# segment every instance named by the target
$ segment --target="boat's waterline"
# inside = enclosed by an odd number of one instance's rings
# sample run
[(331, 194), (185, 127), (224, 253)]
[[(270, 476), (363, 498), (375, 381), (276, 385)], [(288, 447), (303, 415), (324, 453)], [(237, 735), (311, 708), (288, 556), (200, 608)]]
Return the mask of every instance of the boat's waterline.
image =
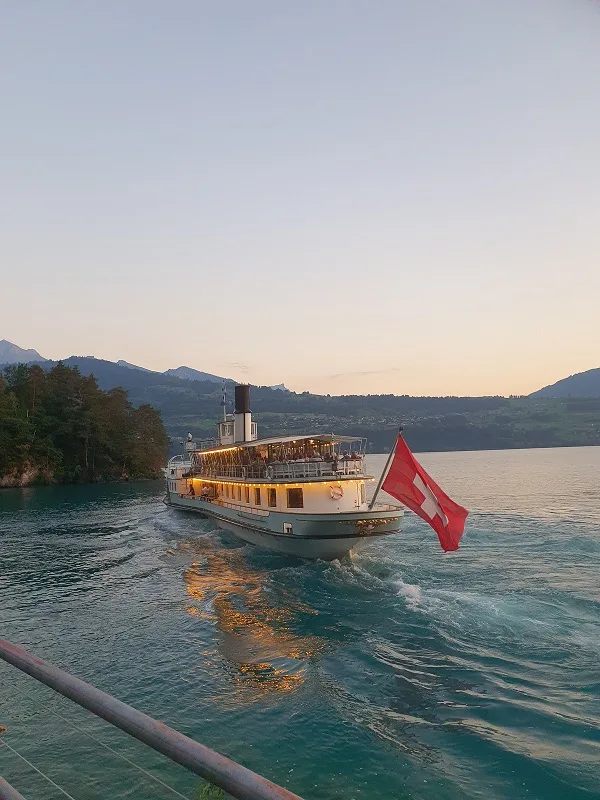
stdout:
[(222, 529), (229, 531), (245, 541), (261, 547), (304, 558), (330, 560), (341, 558), (353, 550), (361, 549), (376, 537), (388, 536), (399, 532), (403, 510), (393, 507), (348, 513), (291, 515), (279, 512), (270, 513), (263, 511), (259, 514), (256, 510), (209, 502), (186, 496), (168, 496), (167, 503), (175, 509), (194, 512), (211, 519)]

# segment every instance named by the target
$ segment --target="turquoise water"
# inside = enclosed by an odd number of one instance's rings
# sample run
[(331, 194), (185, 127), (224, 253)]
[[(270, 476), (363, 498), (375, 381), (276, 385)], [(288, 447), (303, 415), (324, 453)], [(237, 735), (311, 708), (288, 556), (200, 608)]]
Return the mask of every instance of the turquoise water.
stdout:
[[(308, 798), (417, 798), (425, 800), (599, 798), (600, 790), (600, 447), (575, 449), (429, 454), (420, 459), (449, 493), (472, 510), (460, 551), (444, 555), (433, 532), (412, 515), (406, 518), (403, 534), (378, 543), (345, 563), (310, 563), (254, 549), (197, 517), (163, 507), (161, 484), (11, 490), (0, 492), (0, 633), (21, 645)], [(152, 772), (187, 797), (194, 798), (199, 780), (0, 662), (0, 724), (9, 728), (2, 738), (75, 798), (164, 798), (176, 796), (104, 749), (96, 738)], [(29, 798), (64, 797), (6, 747), (0, 747), (0, 772)], [(382, 467), (384, 457), (372, 457), (373, 468)]]

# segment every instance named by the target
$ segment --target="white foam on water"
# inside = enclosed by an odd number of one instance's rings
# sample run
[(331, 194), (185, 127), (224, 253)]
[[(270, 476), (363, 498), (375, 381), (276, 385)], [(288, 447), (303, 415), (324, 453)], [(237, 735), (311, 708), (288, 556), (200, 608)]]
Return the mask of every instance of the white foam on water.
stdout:
[(397, 593), (405, 598), (406, 606), (412, 610), (420, 609), (422, 597), (422, 589), (416, 584), (405, 583), (401, 578), (394, 583), (397, 588)]

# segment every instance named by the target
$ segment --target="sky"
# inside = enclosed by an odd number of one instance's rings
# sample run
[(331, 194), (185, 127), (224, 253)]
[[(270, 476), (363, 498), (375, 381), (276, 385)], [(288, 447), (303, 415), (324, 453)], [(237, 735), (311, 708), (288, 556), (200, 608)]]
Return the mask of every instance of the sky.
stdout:
[(256, 384), (284, 384), (297, 391), (434, 395), (525, 394), (572, 373), (600, 366), (600, 2), (585, 0), (226, 0), (210, 3), (199, 0), (55, 0), (46, 3), (0, 1), (0, 336), (53, 360), (73, 354), (126, 360), (158, 371), (182, 365)]

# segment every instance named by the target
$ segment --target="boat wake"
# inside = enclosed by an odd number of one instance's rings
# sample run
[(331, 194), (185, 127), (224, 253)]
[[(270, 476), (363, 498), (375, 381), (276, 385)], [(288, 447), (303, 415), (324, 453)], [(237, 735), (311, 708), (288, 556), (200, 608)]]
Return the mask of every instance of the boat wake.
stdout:
[(416, 584), (405, 583), (401, 578), (396, 583), (398, 590), (398, 594), (405, 598), (406, 606), (412, 610), (416, 610), (421, 607), (422, 595), (421, 587)]

